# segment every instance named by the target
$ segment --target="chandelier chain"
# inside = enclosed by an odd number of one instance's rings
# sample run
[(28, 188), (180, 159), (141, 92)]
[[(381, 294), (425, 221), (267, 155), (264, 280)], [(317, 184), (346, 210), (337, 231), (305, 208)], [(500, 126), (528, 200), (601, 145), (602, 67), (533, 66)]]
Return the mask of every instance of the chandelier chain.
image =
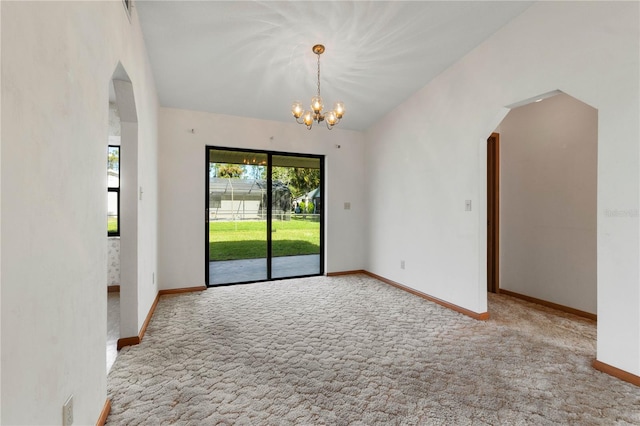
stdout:
[(320, 54), (317, 54), (317, 92), (319, 98), (320, 96)]

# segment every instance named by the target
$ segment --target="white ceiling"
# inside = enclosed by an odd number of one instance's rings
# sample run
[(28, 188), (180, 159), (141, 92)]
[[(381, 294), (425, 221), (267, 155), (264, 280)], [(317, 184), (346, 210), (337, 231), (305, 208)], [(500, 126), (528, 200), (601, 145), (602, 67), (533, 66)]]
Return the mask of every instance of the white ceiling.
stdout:
[(532, 4), (528, 1), (402, 1), (140, 1), (136, 4), (162, 106), (288, 122), (294, 121), (290, 111), (292, 102), (299, 99), (306, 107), (316, 92), (316, 57), (310, 49), (314, 44), (323, 43), (327, 51), (321, 56), (321, 91), (326, 107), (330, 108), (337, 99), (345, 102), (347, 111), (339, 127), (363, 131), (394, 108)]

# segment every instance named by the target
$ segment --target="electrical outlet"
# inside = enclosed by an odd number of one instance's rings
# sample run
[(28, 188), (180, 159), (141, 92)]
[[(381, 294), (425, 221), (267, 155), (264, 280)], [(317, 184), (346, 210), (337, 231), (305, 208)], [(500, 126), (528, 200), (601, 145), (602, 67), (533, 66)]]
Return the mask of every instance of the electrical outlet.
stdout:
[(472, 201), (470, 200), (465, 200), (465, 211), (471, 211), (472, 209)]
[(73, 423), (73, 395), (70, 395), (68, 399), (66, 401), (63, 406), (63, 420), (62, 425), (65, 426), (71, 426)]
[(344, 202), (344, 209), (346, 210), (350, 210), (351, 208), (351, 203), (349, 202)]
[(401, 269), (405, 269), (405, 262), (406, 261), (402, 260), (400, 262), (400, 267)]

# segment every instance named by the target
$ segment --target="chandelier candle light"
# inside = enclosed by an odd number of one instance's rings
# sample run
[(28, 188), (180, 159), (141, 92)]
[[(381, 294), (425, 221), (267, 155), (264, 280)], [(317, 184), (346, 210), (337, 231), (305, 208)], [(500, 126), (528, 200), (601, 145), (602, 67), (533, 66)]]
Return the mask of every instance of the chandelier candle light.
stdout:
[(311, 111), (305, 111), (301, 102), (297, 101), (292, 104), (292, 113), (298, 124), (305, 124), (310, 131), (314, 121), (319, 123), (326, 120), (327, 129), (331, 130), (333, 126), (339, 123), (344, 114), (345, 110), (344, 103), (340, 101), (336, 102), (333, 109), (325, 114), (321, 113), (324, 106), (320, 93), (320, 56), (325, 50), (325, 46), (318, 44), (313, 46), (312, 50), (317, 56), (317, 96), (313, 97), (311, 101)]

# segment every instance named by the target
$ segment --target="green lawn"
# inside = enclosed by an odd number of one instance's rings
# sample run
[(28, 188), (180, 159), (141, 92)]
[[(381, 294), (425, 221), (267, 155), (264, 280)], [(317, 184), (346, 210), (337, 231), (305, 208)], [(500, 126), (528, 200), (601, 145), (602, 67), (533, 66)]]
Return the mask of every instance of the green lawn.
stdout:
[[(236, 222), (211, 222), (209, 226), (210, 261), (261, 258), (266, 257), (267, 250), (266, 237), (266, 222), (238, 221)], [(294, 255), (319, 254), (320, 235), (318, 222), (298, 220), (273, 221), (272, 246), (274, 257)]]
[(117, 217), (110, 217), (112, 216), (108, 217), (108, 232), (113, 232), (117, 231)]

